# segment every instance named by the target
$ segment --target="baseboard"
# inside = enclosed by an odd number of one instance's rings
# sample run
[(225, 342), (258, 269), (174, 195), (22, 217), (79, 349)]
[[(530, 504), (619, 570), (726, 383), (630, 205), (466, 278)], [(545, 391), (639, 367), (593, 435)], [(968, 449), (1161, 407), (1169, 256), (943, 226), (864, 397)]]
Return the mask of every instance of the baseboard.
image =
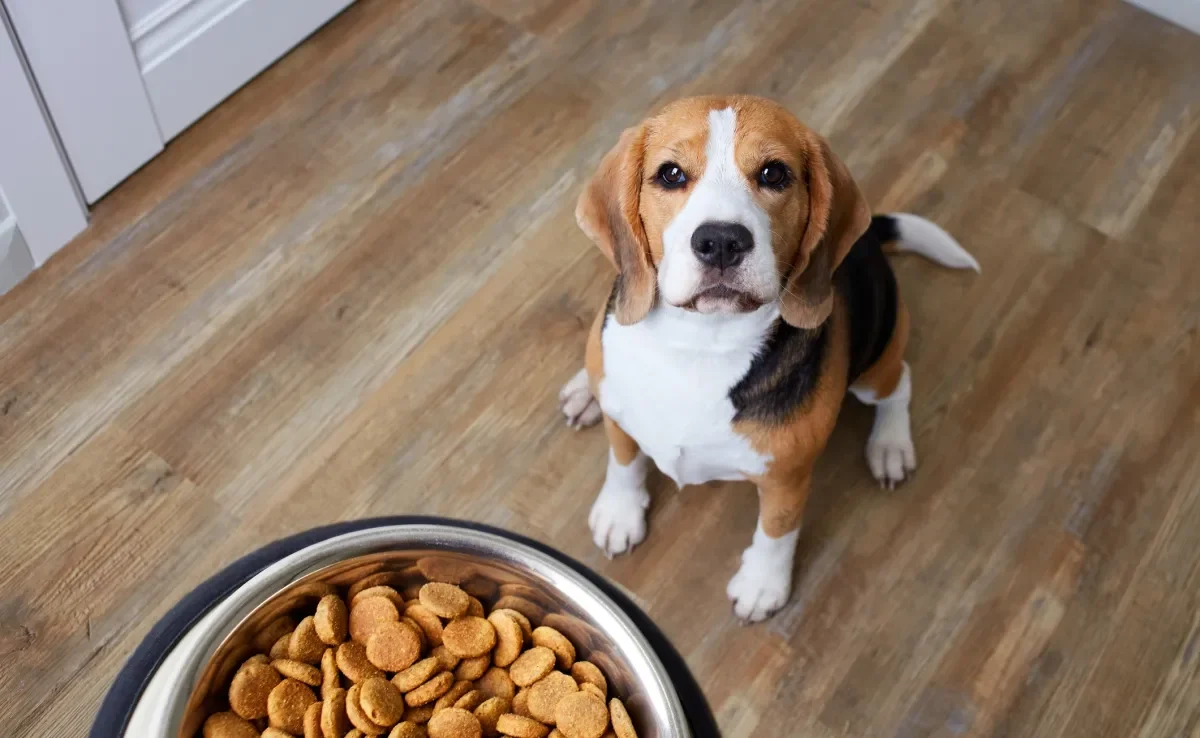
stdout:
[(1195, 33), (1200, 34), (1200, 0), (1125, 0), (1131, 4), (1144, 9), (1160, 17)]
[(353, 2), (349, 0), (173, 0), (131, 29), (131, 36), (150, 100), (164, 138), (170, 140), (278, 59)]
[(0, 221), (0, 295), (4, 294), (30, 274), (34, 267), (34, 261), (13, 217), (9, 217), (5, 220)]

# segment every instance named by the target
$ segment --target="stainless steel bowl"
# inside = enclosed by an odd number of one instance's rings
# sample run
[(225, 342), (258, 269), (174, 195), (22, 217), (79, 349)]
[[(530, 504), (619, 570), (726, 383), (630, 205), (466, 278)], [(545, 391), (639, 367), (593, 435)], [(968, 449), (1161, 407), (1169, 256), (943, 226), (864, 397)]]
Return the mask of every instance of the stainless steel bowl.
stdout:
[(344, 586), (377, 571), (394, 572), (401, 584), (429, 579), (458, 583), (487, 603), (505, 595), (520, 597), (545, 611), (545, 622), (572, 638), (581, 656), (602, 667), (614, 692), (625, 701), (643, 738), (687, 738), (691, 736), (683, 709), (666, 670), (643, 634), (610, 598), (568, 566), (525, 545), (492, 534), (444, 525), (404, 525), (368, 529), (328, 539), (287, 557), (265, 569), (224, 600), (194, 628), (167, 666), (175, 673), (162, 702), (162, 738), (193, 738), (234, 670), (252, 651), (251, 640), (267, 622), (318, 597), (326, 585)]

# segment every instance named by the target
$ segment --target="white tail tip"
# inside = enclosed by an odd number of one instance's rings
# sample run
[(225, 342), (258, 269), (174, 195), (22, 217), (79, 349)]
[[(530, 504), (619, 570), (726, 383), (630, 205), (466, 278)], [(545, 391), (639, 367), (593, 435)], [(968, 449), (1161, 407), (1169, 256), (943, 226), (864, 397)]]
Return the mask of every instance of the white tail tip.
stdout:
[(899, 251), (917, 253), (943, 266), (958, 269), (971, 269), (978, 273), (981, 269), (976, 259), (959, 244), (949, 233), (933, 222), (919, 216), (907, 213), (895, 213), (884, 216), (893, 220), (899, 237), (897, 247)]

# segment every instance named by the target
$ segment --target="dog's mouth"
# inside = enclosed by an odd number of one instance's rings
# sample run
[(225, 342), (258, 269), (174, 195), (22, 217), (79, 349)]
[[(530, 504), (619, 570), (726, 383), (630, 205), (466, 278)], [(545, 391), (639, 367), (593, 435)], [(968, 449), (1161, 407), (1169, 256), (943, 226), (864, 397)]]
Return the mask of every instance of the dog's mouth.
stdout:
[(686, 303), (680, 306), (686, 310), (703, 313), (715, 313), (719, 312), (732, 313), (752, 312), (762, 306), (763, 301), (747, 292), (725, 284), (717, 284), (699, 291)]

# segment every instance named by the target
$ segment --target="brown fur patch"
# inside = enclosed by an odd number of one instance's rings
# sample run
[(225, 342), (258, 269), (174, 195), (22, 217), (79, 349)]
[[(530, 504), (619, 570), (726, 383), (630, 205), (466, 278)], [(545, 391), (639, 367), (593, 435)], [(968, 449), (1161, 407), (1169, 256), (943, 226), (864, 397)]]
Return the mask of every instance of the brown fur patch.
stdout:
[(816, 460), (823, 450), (836, 422), (845, 394), (849, 355), (848, 313), (841, 297), (835, 299), (826, 354), (821, 366), (819, 383), (801, 414), (792, 422), (780, 425), (743, 421), (734, 424), (735, 430), (747, 438), (755, 450), (772, 457), (765, 474), (750, 478), (760, 489), (760, 515), (767, 536), (778, 537), (795, 530), (800, 524), (810, 488), (812, 470)]
[(858, 390), (869, 389), (880, 399), (887, 398), (894, 392), (903, 374), (905, 352), (910, 330), (910, 319), (907, 309), (897, 292), (896, 318), (891, 337), (883, 352), (875, 362), (857, 378), (853, 386)]

